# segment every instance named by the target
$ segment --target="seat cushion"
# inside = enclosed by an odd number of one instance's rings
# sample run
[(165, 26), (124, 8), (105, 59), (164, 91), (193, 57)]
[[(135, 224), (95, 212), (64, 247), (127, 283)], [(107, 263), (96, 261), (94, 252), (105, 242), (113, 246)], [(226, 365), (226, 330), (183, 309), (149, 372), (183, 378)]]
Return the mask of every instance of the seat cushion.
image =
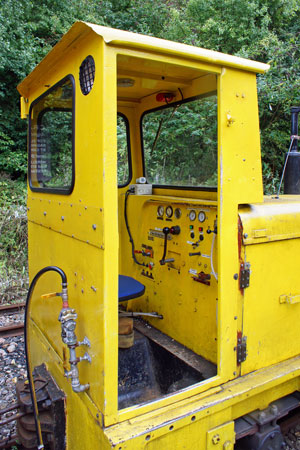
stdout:
[(119, 302), (125, 301), (139, 297), (144, 294), (145, 290), (145, 286), (133, 278), (128, 276), (120, 275), (119, 276)]

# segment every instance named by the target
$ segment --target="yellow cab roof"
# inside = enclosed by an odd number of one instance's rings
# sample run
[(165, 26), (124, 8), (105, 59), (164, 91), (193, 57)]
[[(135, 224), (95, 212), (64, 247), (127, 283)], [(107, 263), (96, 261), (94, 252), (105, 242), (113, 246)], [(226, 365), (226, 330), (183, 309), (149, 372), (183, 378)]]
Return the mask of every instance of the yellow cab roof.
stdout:
[(258, 73), (263, 73), (268, 70), (270, 66), (266, 64), (201, 48), (157, 38), (106, 27), (84, 22), (76, 22), (55, 46), (27, 77), (17, 86), (18, 90), (23, 97), (27, 97), (31, 88), (39, 80), (40, 76), (49, 70), (49, 68), (54, 66), (64, 53), (69, 51), (70, 47), (86, 36), (88, 33), (93, 32), (102, 37), (106, 44), (145, 51), (154, 51), (158, 53), (204, 62), (211, 64), (216, 64), (223, 67), (231, 67), (246, 71)]

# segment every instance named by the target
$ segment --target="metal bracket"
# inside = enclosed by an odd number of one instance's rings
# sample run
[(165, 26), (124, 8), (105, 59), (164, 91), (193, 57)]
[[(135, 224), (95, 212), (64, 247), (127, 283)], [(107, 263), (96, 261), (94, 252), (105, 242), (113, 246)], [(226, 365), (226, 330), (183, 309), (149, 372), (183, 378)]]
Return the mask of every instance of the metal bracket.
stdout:
[(235, 349), (237, 353), (237, 364), (240, 364), (246, 360), (247, 356), (247, 338), (246, 336), (242, 336), (242, 332), (240, 331), (239, 330), (237, 337), (237, 345), (235, 348)]
[(244, 263), (242, 263), (240, 267), (240, 289), (244, 289), (250, 286), (250, 263), (246, 262)]

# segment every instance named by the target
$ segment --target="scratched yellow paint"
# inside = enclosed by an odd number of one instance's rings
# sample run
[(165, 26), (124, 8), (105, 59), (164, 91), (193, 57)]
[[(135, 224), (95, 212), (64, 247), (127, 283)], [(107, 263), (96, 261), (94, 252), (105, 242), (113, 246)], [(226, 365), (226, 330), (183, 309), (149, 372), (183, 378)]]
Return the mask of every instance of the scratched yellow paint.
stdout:
[[(243, 204), (263, 205), (263, 197), (256, 84), (256, 74), (268, 70), (267, 65), (207, 50), (78, 22), (62, 39), (39, 65), (18, 87), (22, 100), (22, 117), (29, 115), (30, 105), (51, 87), (70, 74), (75, 79), (75, 186), (70, 195), (28, 191), (29, 267), (31, 280), (43, 266), (58, 265), (68, 275), (70, 304), (78, 313), (76, 334), (81, 341), (86, 335), (91, 342), (91, 363), (79, 363), (80, 382), (91, 384), (86, 393), (74, 394), (64, 375), (65, 360), (58, 316), (61, 305), (59, 298), (40, 299), (42, 294), (59, 290), (59, 280), (56, 274), (46, 274), (40, 279), (34, 292), (31, 331), (33, 366), (45, 362), (60, 387), (67, 394), (67, 448), (73, 450), (96, 448), (141, 449), (189, 449), (232, 448), (235, 439), (233, 420), (299, 388), (300, 361), (298, 356), (299, 341), (292, 323), (300, 305), (280, 302), (282, 294), (288, 297), (300, 295), (292, 272), (294, 261), (287, 255), (300, 244), (291, 238), (299, 237), (293, 222), (294, 211), (268, 226)], [(132, 163), (132, 181), (143, 174), (140, 121), (144, 112), (157, 106), (156, 93), (162, 90), (174, 93), (176, 102), (182, 99), (178, 86), (186, 98), (216, 92), (218, 97), (218, 188), (216, 192), (156, 188), (151, 196), (129, 196), (128, 217), (138, 248), (150, 238), (149, 230), (157, 227), (156, 209), (158, 205), (179, 205), (183, 212), (180, 225), (187, 230), (189, 209), (205, 209), (211, 229), (216, 219), (218, 228), (213, 256), (218, 279), (212, 278), (210, 287), (193, 282), (190, 270), (205, 264), (199, 257), (190, 263), (185, 233), (173, 238), (169, 246), (170, 256), (176, 255), (176, 263), (165, 267), (157, 265), (154, 270), (159, 283), (145, 277), (133, 262), (124, 220), (124, 196), (127, 188), (117, 188), (117, 111), (124, 113), (129, 120)], [(145, 404), (118, 410), (118, 273), (132, 275), (146, 285), (146, 293), (141, 299), (130, 302), (130, 307), (136, 310), (156, 311), (165, 316), (163, 320), (152, 319), (151, 323), (169, 336), (214, 363), (217, 368), (216, 376), (190, 387)], [(82, 95), (78, 78), (80, 65), (89, 54), (94, 58), (96, 68), (94, 86), (88, 95)], [(249, 341), (248, 358), (241, 365), (237, 364), (236, 348), (238, 331), (243, 331)], [(241, 292), (238, 279), (241, 259), (251, 262), (250, 287)], [(279, 254), (286, 261), (283, 284), (279, 276), (270, 287), (277, 274), (275, 265), (269, 273), (268, 268)], [(117, 77), (129, 77), (135, 80), (133, 90), (117, 87)], [(238, 213), (251, 242), (243, 236), (240, 251), (238, 242)], [(162, 241), (156, 238), (152, 242), (156, 257), (163, 253)], [(286, 320), (283, 330), (289, 345), (274, 330), (280, 325), (283, 316)], [(208, 237), (203, 244), (203, 254), (211, 252)], [(278, 349), (273, 353), (274, 334), (278, 338)], [(288, 232), (282, 238), (282, 219)]]

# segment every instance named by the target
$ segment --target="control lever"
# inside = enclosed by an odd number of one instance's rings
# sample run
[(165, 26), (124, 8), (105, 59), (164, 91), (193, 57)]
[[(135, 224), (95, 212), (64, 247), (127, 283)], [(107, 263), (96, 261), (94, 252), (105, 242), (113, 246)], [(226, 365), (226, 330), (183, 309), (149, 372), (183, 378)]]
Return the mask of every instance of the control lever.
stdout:
[(180, 227), (176, 225), (171, 227), (172, 228), (166, 227), (163, 228), (164, 238), (164, 250), (162, 259), (160, 260), (160, 264), (163, 265), (167, 263), (174, 262), (174, 258), (165, 259), (167, 251), (167, 247), (168, 235), (170, 234), (175, 235), (179, 235), (181, 230), (180, 231)]

